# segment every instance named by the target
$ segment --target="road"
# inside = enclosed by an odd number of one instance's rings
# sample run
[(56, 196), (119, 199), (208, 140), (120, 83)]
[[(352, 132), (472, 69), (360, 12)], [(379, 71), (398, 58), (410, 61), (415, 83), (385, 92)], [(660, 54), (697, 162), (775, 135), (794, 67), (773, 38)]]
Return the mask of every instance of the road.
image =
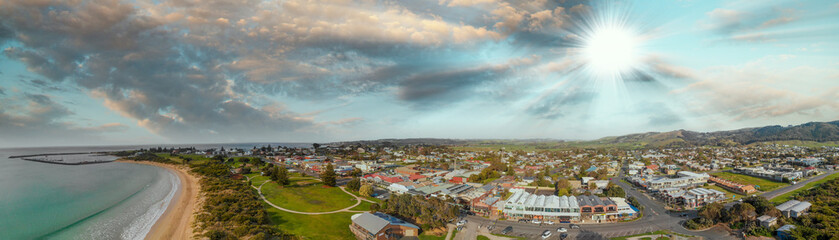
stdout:
[(807, 184), (814, 181), (817, 181), (824, 178), (837, 172), (838, 171), (827, 171), (826, 173), (806, 180), (793, 185), (786, 186), (772, 191), (764, 193), (760, 195), (767, 199), (771, 199), (778, 196), (791, 192), (805, 186)]

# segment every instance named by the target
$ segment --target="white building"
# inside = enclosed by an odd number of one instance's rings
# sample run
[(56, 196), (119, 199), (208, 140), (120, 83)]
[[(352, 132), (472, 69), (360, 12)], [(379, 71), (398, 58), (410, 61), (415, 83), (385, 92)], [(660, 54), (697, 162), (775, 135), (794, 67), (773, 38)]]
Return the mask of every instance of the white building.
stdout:
[(552, 196), (536, 195), (521, 191), (516, 191), (504, 204), (503, 213), (507, 218), (514, 219), (524, 218), (533, 219), (541, 219), (565, 221), (579, 221), (581, 214), (577, 199), (573, 196)]

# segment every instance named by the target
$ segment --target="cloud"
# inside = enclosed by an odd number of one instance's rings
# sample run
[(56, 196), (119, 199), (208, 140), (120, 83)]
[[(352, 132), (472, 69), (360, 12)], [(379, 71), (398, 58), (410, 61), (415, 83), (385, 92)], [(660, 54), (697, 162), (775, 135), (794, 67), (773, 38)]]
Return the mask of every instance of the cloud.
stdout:
[(115, 132), (124, 131), (126, 127), (115, 124), (108, 124), (100, 126), (86, 127), (64, 120), (65, 118), (75, 114), (65, 107), (55, 102), (51, 96), (39, 94), (24, 94), (20, 96), (0, 98), (0, 137), (0, 143), (4, 146), (35, 145), (77, 145), (84, 142), (102, 140), (101, 134), (107, 132)]
[[(691, 106), (693, 111), (699, 114), (721, 114), (737, 121), (793, 116), (819, 116), (824, 112), (830, 112), (839, 110), (839, 98), (835, 98), (839, 88), (828, 84), (821, 88), (817, 87), (827, 82), (836, 80), (828, 78), (838, 72), (834, 69), (825, 69), (806, 66), (798, 66), (792, 69), (778, 68), (778, 66), (794, 64), (795, 56), (783, 55), (765, 57), (742, 65), (713, 67), (703, 70), (699, 76), (698, 81), (683, 88), (670, 92), (680, 98), (690, 99), (685, 106)], [(815, 87), (802, 89), (801, 86)]]

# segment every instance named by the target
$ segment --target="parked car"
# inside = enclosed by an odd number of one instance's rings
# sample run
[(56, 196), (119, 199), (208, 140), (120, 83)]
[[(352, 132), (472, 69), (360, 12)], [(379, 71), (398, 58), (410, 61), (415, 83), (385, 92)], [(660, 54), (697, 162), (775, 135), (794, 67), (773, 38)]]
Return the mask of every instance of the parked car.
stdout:
[(518, 222), (526, 223), (530, 221), (527, 219), (519, 219)]
[(513, 230), (513, 227), (511, 226), (509, 226), (507, 227), (500, 232), (505, 235), (509, 233)]
[(580, 229), (580, 226), (576, 224), (570, 224), (570, 228), (573, 229)]
[(491, 226), (487, 226), (487, 230), (489, 230), (490, 231), (494, 229), (494, 225), (489, 225)]
[(548, 220), (550, 221), (545, 221), (544, 223), (549, 225), (553, 225), (554, 223), (555, 222)]
[(568, 234), (566, 233), (561, 233), (560, 235), (560, 239), (566, 239), (568, 236)]
[(456, 223), (458, 224), (455, 225), (460, 226), (461, 226), (467, 223), (468, 221), (464, 219), (465, 220), (462, 220)]
[(545, 230), (542, 234), (542, 236), (541, 234), (542, 239), (546, 239), (550, 237), (552, 235), (551, 231), (547, 230)]
[(557, 232), (560, 233), (564, 233), (568, 231), (566, 228), (562, 227), (561, 227), (557, 229)]
[(461, 230), (465, 227), (463, 226), (459, 226), (455, 229), (458, 231), (463, 231)]
[(543, 223), (539, 220), (534, 219), (533, 221), (532, 219), (532, 223), (535, 224), (539, 224)]

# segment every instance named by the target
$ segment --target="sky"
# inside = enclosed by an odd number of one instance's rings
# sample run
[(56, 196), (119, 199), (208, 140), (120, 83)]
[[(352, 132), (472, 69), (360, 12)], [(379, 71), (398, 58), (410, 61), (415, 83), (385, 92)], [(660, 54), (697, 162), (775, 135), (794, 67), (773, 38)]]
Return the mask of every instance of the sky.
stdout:
[(188, 143), (267, 142), (323, 142), (391, 138), (524, 139), (588, 139), (642, 132), (678, 130), (709, 131), (839, 120), (839, 4), (834, 1), (588, 1), (416, 0), (412, 1), (226, 0), (0, 0), (0, 147)]

